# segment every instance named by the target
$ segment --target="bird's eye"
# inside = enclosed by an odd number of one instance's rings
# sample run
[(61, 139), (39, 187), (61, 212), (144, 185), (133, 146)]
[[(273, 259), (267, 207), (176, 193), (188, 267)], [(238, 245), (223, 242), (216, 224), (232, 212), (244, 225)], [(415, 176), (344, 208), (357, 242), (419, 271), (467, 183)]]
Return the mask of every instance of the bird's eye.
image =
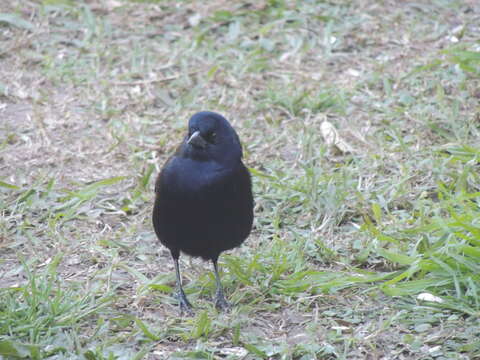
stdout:
[(214, 132), (212, 132), (208, 134), (207, 141), (209, 141), (211, 143), (216, 143), (217, 134)]

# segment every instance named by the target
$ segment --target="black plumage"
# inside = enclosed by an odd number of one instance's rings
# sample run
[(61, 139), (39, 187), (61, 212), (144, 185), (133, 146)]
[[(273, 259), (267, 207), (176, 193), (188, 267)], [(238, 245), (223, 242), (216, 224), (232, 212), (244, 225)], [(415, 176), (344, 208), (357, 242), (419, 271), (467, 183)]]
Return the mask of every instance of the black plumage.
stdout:
[(173, 156), (167, 161), (157, 179), (155, 186), (156, 195), (152, 220), (157, 237), (170, 251), (175, 265), (178, 295), (181, 310), (190, 310), (191, 306), (183, 292), (178, 262), (180, 253), (213, 261), (217, 288), (215, 302), (216, 308), (227, 308), (228, 304), (224, 296), (218, 272), (217, 261), (221, 252), (237, 247), (243, 243), (250, 233), (253, 220), (253, 201), (250, 174), (242, 162), (242, 149), (237, 133), (225, 118), (219, 114), (205, 111), (197, 113), (190, 118), (187, 135)]

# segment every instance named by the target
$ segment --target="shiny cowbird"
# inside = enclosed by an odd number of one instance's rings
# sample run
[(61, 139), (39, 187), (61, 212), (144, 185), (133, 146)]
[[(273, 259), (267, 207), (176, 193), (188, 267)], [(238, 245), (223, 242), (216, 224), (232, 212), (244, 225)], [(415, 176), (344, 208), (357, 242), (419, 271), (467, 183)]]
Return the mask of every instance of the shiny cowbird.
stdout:
[(238, 135), (226, 119), (218, 113), (204, 111), (194, 114), (189, 121), (187, 135), (173, 156), (167, 161), (157, 179), (155, 186), (156, 195), (152, 218), (155, 231), (161, 243), (169, 249), (173, 259), (176, 273), (177, 295), (181, 311), (191, 311), (191, 306), (183, 290), (178, 260), (181, 253), (212, 261), (216, 282), (215, 306), (219, 309), (227, 309), (229, 305), (224, 295), (218, 270), (217, 260), (222, 252), (237, 247), (243, 243), (250, 233), (253, 220), (253, 200), (250, 175), (242, 160), (242, 150)]

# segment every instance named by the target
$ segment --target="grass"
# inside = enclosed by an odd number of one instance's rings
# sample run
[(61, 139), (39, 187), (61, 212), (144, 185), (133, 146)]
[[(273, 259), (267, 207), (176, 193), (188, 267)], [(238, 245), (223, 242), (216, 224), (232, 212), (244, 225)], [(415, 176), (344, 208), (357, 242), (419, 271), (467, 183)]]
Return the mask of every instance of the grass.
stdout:
[[(480, 72), (478, 6), (470, 2), (437, 0), (423, 3), (358, 1), (316, 2), (265, 1), (257, 4), (210, 2), (206, 5), (195, 2), (145, 1), (77, 2), (50, 0), (25, 2), (13, 1), (0, 7), (0, 358), (51, 359), (363, 359), (368, 358), (463, 359), (480, 357), (480, 284), (479, 93)], [(222, 280), (228, 297), (235, 306), (229, 314), (218, 313), (210, 301), (216, 284), (208, 263), (183, 259), (185, 290), (197, 309), (192, 317), (179, 317), (173, 297), (174, 272), (168, 251), (157, 243), (150, 221), (155, 175), (181, 139), (189, 115), (203, 108), (221, 112), (235, 124), (244, 145), (245, 160), (252, 172), (256, 202), (254, 231), (244, 246), (221, 257)], [(321, 125), (327, 119), (352, 151), (342, 152), (327, 145)]]

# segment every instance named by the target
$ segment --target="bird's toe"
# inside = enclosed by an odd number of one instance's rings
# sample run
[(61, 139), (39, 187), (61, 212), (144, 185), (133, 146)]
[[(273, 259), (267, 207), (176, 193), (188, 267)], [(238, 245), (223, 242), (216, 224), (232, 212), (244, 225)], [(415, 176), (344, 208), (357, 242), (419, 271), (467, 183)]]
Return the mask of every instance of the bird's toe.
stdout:
[(181, 315), (185, 314), (188, 315), (192, 315), (194, 314), (192, 305), (190, 303), (183, 292), (181, 292), (177, 294), (177, 298), (179, 302), (180, 313)]
[(194, 314), (193, 308), (190, 306), (185, 305), (184, 303), (180, 303), (180, 315), (193, 316)]
[(218, 293), (215, 299), (215, 307), (219, 310), (223, 311), (227, 311), (231, 309), (231, 305), (229, 303), (225, 298), (223, 295), (218, 295)]

